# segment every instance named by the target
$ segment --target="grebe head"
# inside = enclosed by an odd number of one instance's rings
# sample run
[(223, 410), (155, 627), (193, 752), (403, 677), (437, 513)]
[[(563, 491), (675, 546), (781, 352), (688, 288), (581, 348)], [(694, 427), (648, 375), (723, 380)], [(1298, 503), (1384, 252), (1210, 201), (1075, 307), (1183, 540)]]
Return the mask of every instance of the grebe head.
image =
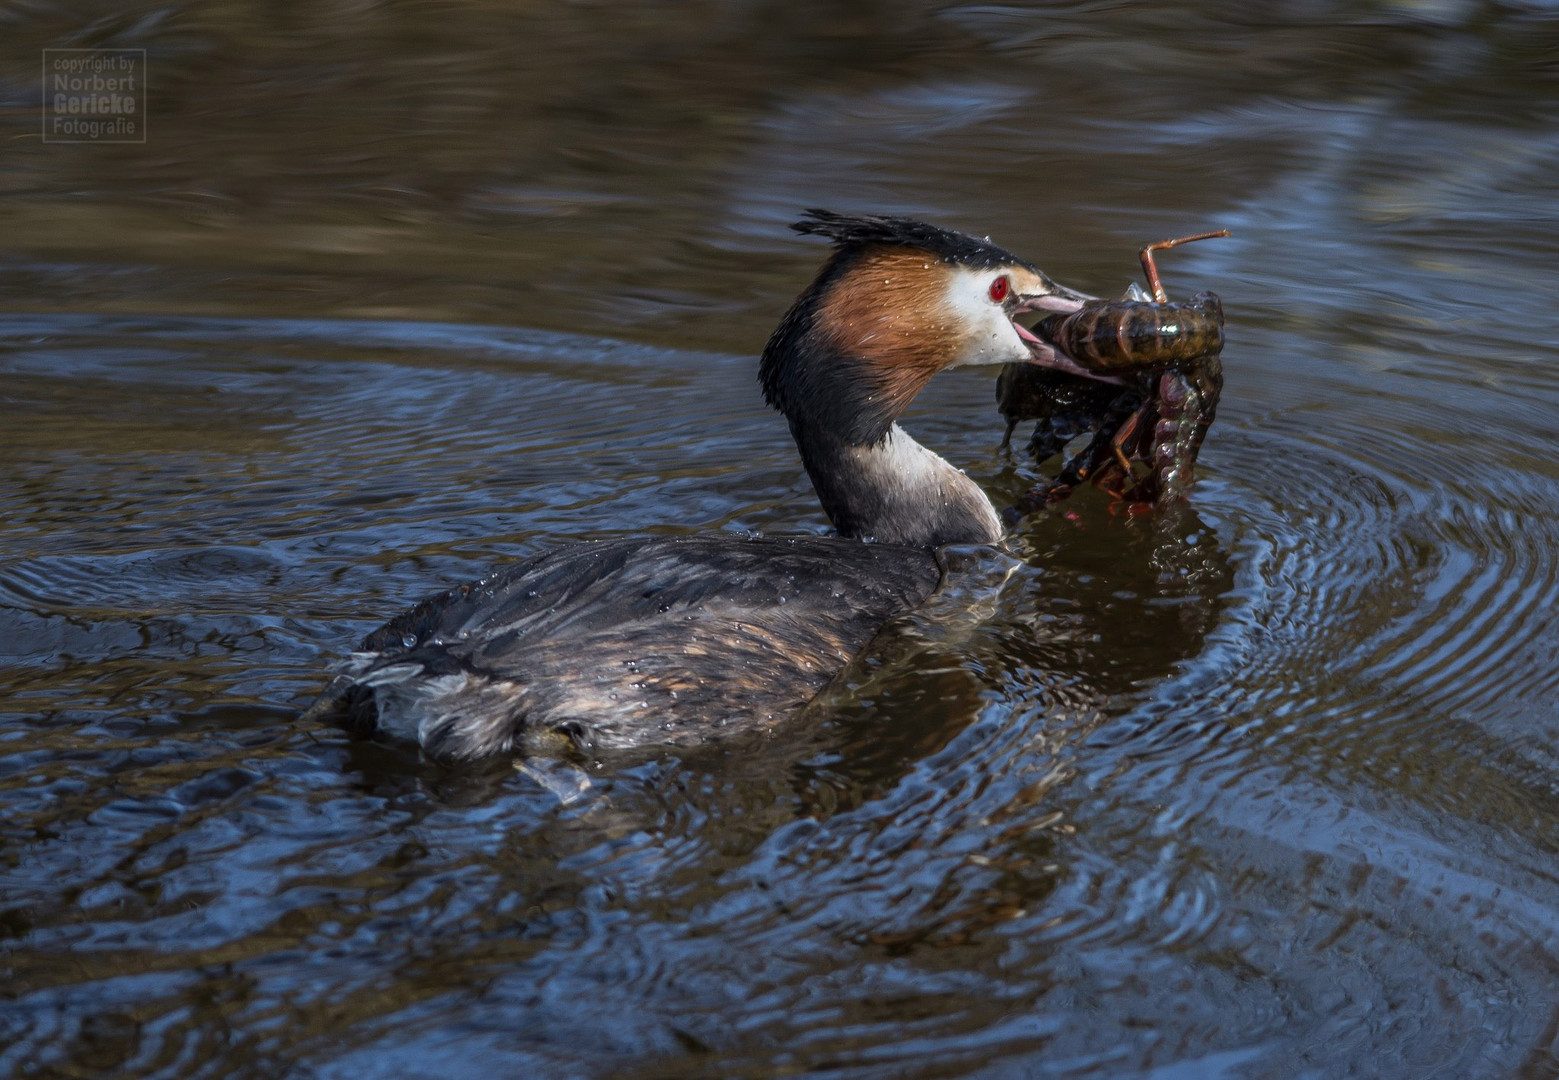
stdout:
[(1014, 321), (1026, 311), (1077, 311), (1089, 297), (1056, 284), (1030, 263), (989, 242), (910, 219), (810, 211), (792, 228), (834, 240), (833, 253), (772, 334), (761, 359), (760, 377), (767, 402), (785, 415), (824, 508), (842, 535), (927, 545), (995, 541), (1003, 532), (988, 498), (962, 473), (911, 439), (895, 422), (927, 382), (939, 371), (960, 365), (1026, 362), (1077, 372), (1082, 370)]
[(1077, 372), (1075, 364), (1014, 321), (1022, 314), (1039, 310), (1072, 313), (1090, 297), (1056, 284), (1031, 263), (987, 241), (906, 218), (840, 214), (812, 209), (793, 229), (833, 239), (836, 250), (772, 335), (762, 358), (761, 378), (767, 402), (791, 418), (818, 424), (854, 446), (877, 443), (934, 374), (960, 365), (1026, 362)]

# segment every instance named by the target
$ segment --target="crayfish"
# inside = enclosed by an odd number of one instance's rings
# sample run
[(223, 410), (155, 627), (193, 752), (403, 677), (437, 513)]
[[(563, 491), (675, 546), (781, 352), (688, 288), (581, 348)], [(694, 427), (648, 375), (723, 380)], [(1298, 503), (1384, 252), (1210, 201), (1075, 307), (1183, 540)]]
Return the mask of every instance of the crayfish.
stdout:
[(1214, 416), (1222, 385), (1223, 308), (1216, 293), (1200, 292), (1187, 302), (1170, 303), (1159, 276), (1153, 253), (1193, 241), (1229, 235), (1227, 229), (1148, 244), (1138, 252), (1151, 292), (1133, 284), (1124, 299), (1091, 301), (1072, 314), (1047, 316), (1032, 330), (1089, 372), (1091, 378), (1022, 364), (1007, 365), (998, 382), (997, 403), (1008, 424), (1002, 447), (1010, 445), (1012, 431), (1023, 419), (1038, 421), (1028, 447), (1039, 463), (1060, 452), (1077, 437), (1092, 435), (1084, 448), (1066, 460), (1057, 476), (1034, 485), (1005, 515), (1009, 524), (1066, 496), (1078, 483), (1089, 481), (1129, 503), (1167, 506), (1183, 498), (1190, 486), (1197, 454)]

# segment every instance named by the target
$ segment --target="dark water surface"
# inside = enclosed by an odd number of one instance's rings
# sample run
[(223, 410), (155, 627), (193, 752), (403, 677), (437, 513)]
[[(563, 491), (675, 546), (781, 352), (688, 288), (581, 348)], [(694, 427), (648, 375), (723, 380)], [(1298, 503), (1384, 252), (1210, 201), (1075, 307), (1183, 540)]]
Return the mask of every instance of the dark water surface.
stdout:
[[(1559, 1075), (1559, 20), (1553, 4), (1467, 2), (979, 5), (302, 2), (176, 3), (0, 5), (0, 859), (0, 1071), (22, 1076), (491, 1076), (1530, 1077)], [(1125, 519), (1094, 491), (1024, 529), (1011, 554), (965, 550), (950, 589), (885, 635), (820, 703), (769, 739), (590, 763), (503, 763), (460, 774), (295, 718), (330, 663), (376, 623), (423, 594), (563, 540), (633, 533), (826, 528), (782, 424), (757, 398), (753, 356), (823, 251), (782, 226), (807, 205), (911, 213), (992, 236), (1076, 288), (1118, 292), (1144, 240), (1226, 225), (1236, 234), (1165, 258), (1171, 290), (1219, 289), (1230, 316), (1226, 392), (1190, 510), (1168, 521)], [(37, 139), (39, 48), (146, 47), (153, 96), (145, 146), (47, 146)], [(924, 397), (907, 426), (1009, 502), (1033, 469), (999, 454), (991, 372), (951, 372)]]

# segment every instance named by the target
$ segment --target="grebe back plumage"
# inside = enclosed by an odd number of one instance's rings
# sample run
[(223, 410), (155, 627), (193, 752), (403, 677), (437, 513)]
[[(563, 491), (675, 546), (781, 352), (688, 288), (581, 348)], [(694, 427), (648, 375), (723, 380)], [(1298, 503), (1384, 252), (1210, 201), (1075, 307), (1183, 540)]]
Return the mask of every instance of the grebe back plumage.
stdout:
[(943, 578), (937, 548), (951, 543), (996, 543), (1003, 532), (992, 503), (970, 478), (899, 429), (896, 420), (934, 373), (956, 365), (1025, 361), (1071, 370), (1070, 363), (1016, 324), (1013, 317), (1031, 310), (1074, 311), (1087, 297), (1055, 285), (1033, 265), (990, 243), (908, 219), (811, 211), (793, 228), (833, 239), (834, 252), (770, 337), (759, 368), (765, 397), (786, 419), (836, 537), (743, 537), (726, 534), (622, 539), (573, 545), (532, 558), (424, 601), (368, 636), (307, 714), (344, 714), (362, 729), (416, 741), (432, 755), (460, 759), (572, 747), (585, 751), (700, 740), (722, 732), (766, 726), (812, 698), (887, 620), (922, 603)]

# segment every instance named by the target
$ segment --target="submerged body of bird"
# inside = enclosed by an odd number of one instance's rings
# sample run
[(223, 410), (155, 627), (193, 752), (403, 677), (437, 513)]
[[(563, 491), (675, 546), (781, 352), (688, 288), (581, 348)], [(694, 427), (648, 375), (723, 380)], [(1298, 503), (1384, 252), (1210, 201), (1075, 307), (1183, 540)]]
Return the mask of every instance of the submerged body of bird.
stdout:
[[(1065, 462), (1059, 475), (1036, 485), (1005, 514), (1008, 524), (1060, 499), (1085, 479), (1132, 502), (1168, 505), (1184, 497), (1192, 481), (1195, 460), (1215, 412), (1222, 385), (1223, 309), (1218, 294), (1203, 291), (1187, 302), (1170, 302), (1160, 280), (1152, 253), (1195, 240), (1229, 235), (1223, 230), (1146, 245), (1139, 253), (1152, 294), (1135, 287), (1125, 299), (1088, 301), (1076, 312), (1047, 316), (1033, 328), (1038, 337), (1071, 358), (1081, 370), (1076, 374), (1024, 365), (1007, 365), (998, 382), (998, 405), (1008, 424), (1004, 447), (1019, 421), (1037, 420), (1029, 447), (1039, 462), (1061, 451), (1075, 438), (1093, 434), (1085, 448)], [(1145, 475), (1133, 463), (1146, 463)]]

